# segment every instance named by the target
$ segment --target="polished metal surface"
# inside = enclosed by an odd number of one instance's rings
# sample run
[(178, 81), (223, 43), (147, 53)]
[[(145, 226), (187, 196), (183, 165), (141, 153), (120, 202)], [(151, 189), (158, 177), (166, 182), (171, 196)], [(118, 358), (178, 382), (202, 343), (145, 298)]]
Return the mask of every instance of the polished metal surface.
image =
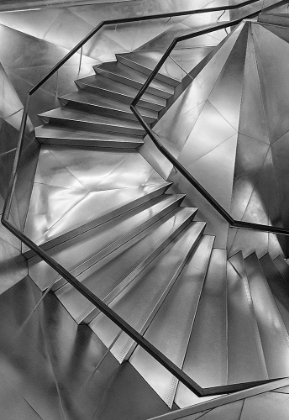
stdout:
[[(162, 211), (158, 214), (148, 207), (145, 211), (146, 215), (136, 213), (137, 217), (130, 219), (133, 225), (132, 233), (128, 233), (125, 240), (129, 245), (123, 247), (123, 236), (117, 237), (119, 228), (125, 230), (128, 226), (128, 219), (122, 219), (123, 225), (119, 224), (117, 229), (113, 229), (113, 222), (110, 225), (110, 236), (107, 231), (102, 233), (108, 241), (106, 250), (100, 250), (98, 241), (102, 240), (101, 228), (94, 231), (97, 236), (79, 236), (86, 241), (85, 246), (77, 241), (71, 244), (78, 258), (73, 261), (84, 283), (94, 289), (97, 280), (100, 284), (100, 293), (106, 302), (124, 314), (124, 318), (137, 325), (137, 329), (143, 334), (147, 329), (147, 336), (156, 335), (162, 346), (165, 342), (161, 340), (162, 335), (158, 335), (159, 325), (165, 316), (163, 312), (177, 310), (177, 302), (169, 306), (170, 299), (178, 299), (178, 292), (186, 293), (180, 289), (175, 293), (175, 289), (182, 281), (193, 287), (186, 277), (189, 271), (184, 271), (179, 279), (174, 283), (187, 257), (181, 261), (174, 261), (179, 257), (181, 247), (178, 241), (186, 237), (189, 243), (195, 239), (192, 235), (194, 227), (199, 227), (198, 236), (204, 227), (204, 223), (194, 223), (192, 228), (187, 228), (187, 224), (194, 217), (195, 209), (191, 212), (187, 209), (172, 212), (177, 216), (168, 223), (166, 217), (155, 224), (161, 228), (154, 230), (155, 226), (149, 229), (146, 222), (157, 220)], [(81, 224), (93, 222), (96, 217), (105, 222), (105, 215), (110, 214), (117, 218), (114, 222), (120, 221), (118, 210), (125, 207), (125, 212), (134, 206), (135, 202), (150, 191), (164, 185), (163, 179), (150, 167), (138, 153), (133, 152), (79, 149), (56, 148), (42, 147), (38, 167), (36, 172), (32, 202), (28, 216), (26, 230), (39, 241), (48, 240), (60, 236), (65, 237), (65, 233), (70, 232)], [(246, 327), (240, 329), (239, 335), (235, 332), (238, 328), (233, 325), (241, 318), (245, 326), (249, 325), (249, 311), (244, 315), (245, 304), (240, 310), (240, 300), (248, 304), (248, 289), (244, 273), (235, 273), (236, 266), (231, 261), (228, 266), (228, 291), (226, 291), (226, 277), (225, 273), (226, 257), (224, 249), (214, 249), (212, 259), (196, 315), (196, 309), (202, 286), (198, 284), (195, 300), (196, 305), (183, 307), (183, 309), (192, 309), (194, 320), (191, 339), (184, 365), (186, 371), (193, 372), (193, 379), (196, 375), (200, 382), (207, 380), (208, 386), (226, 383), (227, 377), (227, 328), (225, 296), (227, 292), (229, 300), (228, 315), (233, 314), (228, 322), (228, 332), (233, 331), (232, 340), (235, 346), (238, 339), (242, 341), (242, 334)], [(232, 75), (245, 73), (244, 56), (249, 55), (249, 45), (253, 45), (253, 38), (249, 36), (250, 41), (246, 42), (246, 26), (238, 38), (234, 34), (230, 37), (231, 41), (229, 48), (223, 45), (220, 50), (228, 58), (225, 65), (221, 60), (216, 60), (214, 66), (219, 65), (219, 75), (211, 77), (207, 94), (209, 99), (204, 105), (205, 99), (191, 109), (187, 99), (188, 114), (194, 109), (193, 125), (188, 127), (194, 131), (201, 118), (213, 120), (213, 124), (205, 134), (208, 142), (208, 149), (200, 147), (194, 168), (206, 183), (207, 179), (203, 166), (210, 167), (228, 182), (228, 186), (226, 194), (219, 190), (211, 183), (207, 188), (213, 187), (215, 194), (220, 194), (219, 199), (229, 207), (233, 188), (234, 170), (233, 165), (238, 153), (237, 137), (240, 124), (240, 117), (236, 110), (242, 107), (246, 97), (246, 92), (241, 82), (234, 83)], [(106, 374), (106, 380), (101, 382), (102, 386), (100, 391), (96, 380), (95, 387), (88, 390), (87, 396), (85, 386), (77, 395), (82, 397), (72, 403), (74, 387), (73, 382), (78, 383), (76, 387), (79, 392), (79, 381), (75, 381), (75, 370), (78, 374), (75, 361), (79, 356), (80, 350), (75, 351), (73, 345), (65, 347), (66, 353), (60, 346), (49, 354), (55, 334), (44, 340), (43, 348), (39, 346), (41, 354), (45, 356), (48, 347), (48, 355), (53, 361), (63, 356), (63, 368), (55, 363), (51, 363), (52, 372), (56, 382), (49, 389), (55, 388), (51, 395), (57, 394), (55, 410), (60, 406), (60, 418), (65, 418), (67, 412), (80, 418), (105, 419), (116, 414), (117, 404), (113, 399), (114, 391), (118, 395), (122, 394), (121, 383), (114, 382), (115, 370), (110, 377), (109, 362), (105, 362), (103, 370), (93, 375), (98, 377)], [(256, 181), (256, 189), (260, 194), (264, 207), (263, 213), (261, 212), (260, 218), (264, 217), (265, 212), (267, 220), (278, 220), (277, 206), (269, 201), (270, 197), (265, 187), (267, 181), (275, 176), (272, 169), (273, 165), (274, 154), (269, 151), (262, 162), (263, 178)], [(269, 312), (275, 323), (275, 332), (278, 336), (277, 351), (281, 348), (282, 369), (287, 368), (285, 346), (281, 339), (286, 335), (282, 327), (282, 322), (273, 310), (272, 298), (268, 294), (269, 289), (259, 285), (254, 290), (256, 281), (252, 277), (252, 272), (250, 272), (250, 287), (254, 289), (253, 301), (255, 306), (262, 306), (262, 299), (256, 298), (259, 287), (270, 310)], [(30, 186), (33, 179), (37, 152), (35, 148), (30, 169), (24, 168), (20, 178), (16, 197), (18, 201), (14, 202), (12, 216), (18, 221), (20, 226), (23, 225), (23, 213), (26, 217), (27, 206), (22, 198), (29, 195), (23, 187), (25, 180), (30, 179)], [(71, 308), (71, 312), (78, 311), (75, 316), (79, 322), (83, 321), (88, 322), (98, 313), (90, 308), (83, 310), (82, 302), (78, 308), (77, 306), (83, 297), (79, 300), (69, 292), (65, 293), (70, 288), (66, 285), (58, 289), (57, 295), (61, 299), (65, 296), (63, 303), (67, 297), (65, 306)], [(123, 335), (118, 340), (112, 351), (120, 361), (129, 357), (135, 345)], [(46, 400), (44, 406), (41, 401), (45, 399), (45, 395), (41, 388), (33, 397), (29, 397), (34, 404), (30, 404), (41, 417), (46, 419), (55, 417), (48, 417), (49, 412), (45, 407), (50, 404), (50, 399)], [(231, 407), (229, 413), (219, 408), (215, 412), (205, 413), (203, 418), (234, 418), (231, 416), (239, 416), (243, 405), (238, 402)], [(271, 351), (270, 343), (274, 334), (269, 333), (265, 340), (267, 319), (262, 320), (262, 307), (257, 314), (258, 325), (263, 325), (261, 339), (266, 343), (267, 355), (274, 363)], [(196, 403), (198, 398), (189, 393), (179, 386), (177, 390), (176, 401), (179, 406)], [(34, 269), (35, 281), (38, 276), (43, 275), (44, 282), (40, 280), (41, 288), (45, 288), (55, 277), (51, 277), (47, 283), (50, 273), (44, 269), (34, 265), (35, 261), (30, 264), (31, 276)], [(258, 194), (254, 192), (248, 201), (244, 213), (245, 217), (254, 213), (254, 206), (258, 208)], [(163, 398), (171, 405), (174, 399), (177, 384), (174, 380), (170, 391), (160, 392)], [(169, 349), (173, 358), (178, 356), (175, 352), (175, 347), (179, 345), (180, 358), (184, 359), (185, 346), (174, 336), (176, 343)], [(224, 86), (233, 95), (237, 97), (236, 103), (230, 98), (230, 107), (227, 106), (226, 99), (223, 95)], [(59, 247), (51, 252), (59, 252), (60, 259), (72, 263), (63, 247)], [(210, 143), (212, 135), (217, 132), (216, 128), (226, 133), (228, 137), (221, 139), (217, 136), (216, 143)], [(68, 335), (72, 341), (79, 342), (82, 351), (85, 352), (82, 340), (68, 333), (65, 328), (62, 330), (63, 336)], [(49, 362), (39, 377), (43, 376), (42, 385), (49, 383)], [(133, 375), (124, 381), (123, 390), (131, 390), (139, 379), (134, 383), (131, 379)], [(254, 375), (259, 375), (257, 367), (253, 362), (256, 352), (249, 348), (250, 360), (254, 368)], [(236, 366), (236, 380), (232, 378), (232, 382), (242, 381), (244, 370)], [(229, 359), (240, 361), (250, 373), (246, 360), (238, 360), (229, 347)], [(142, 231), (137, 222), (138, 217), (150, 233), (147, 237), (142, 236)], [(115, 334), (115, 327), (111, 328), (110, 322), (102, 321), (107, 330), (104, 334)], [(60, 37), (62, 32), (61, 23), (59, 19), (52, 25)], [(20, 340), (20, 344), (25, 344), (29, 337), (35, 338), (33, 333), (27, 333), (26, 324), (23, 332), (25, 336), (25, 341)], [(99, 315), (91, 324), (92, 328), (99, 334), (97, 321), (102, 320), (103, 316)], [(181, 139), (175, 154), (182, 153), (183, 159), (187, 159), (182, 148), (184, 144)], [(274, 240), (267, 234), (267, 249), (276, 247)], [(147, 375), (151, 374), (151, 386), (156, 379), (157, 368), (154, 372), (146, 372)], [(42, 328), (38, 315), (38, 311), (34, 311), (34, 315), (40, 327), (35, 327), (37, 331)], [(185, 227), (184, 235), (174, 240), (174, 236)], [(70, 362), (73, 373), (71, 378), (66, 365)], [(160, 260), (156, 255), (161, 252), (162, 261), (159, 266), (154, 265)], [(141, 352), (138, 348), (132, 357), (131, 362)], [(276, 178), (270, 182), (272, 189), (276, 188)], [(104, 388), (109, 390), (108, 395), (100, 395)], [(82, 365), (78, 366), (80, 378), (83, 374)], [(43, 345), (43, 338), (41, 334), (36, 339)], [(27, 139), (29, 146), (34, 144), (32, 137)], [(157, 242), (160, 231), (163, 236), (161, 243)], [(183, 251), (187, 252), (190, 247), (185, 242)], [(231, 246), (235, 246), (234, 240), (237, 236), (232, 235)], [(178, 313), (179, 318), (174, 317), (171, 311), (171, 316), (175, 321), (183, 317)], [(176, 326), (173, 322), (166, 326), (170, 329)], [(256, 139), (270, 147), (268, 141)], [(128, 42), (129, 38), (127, 34), (121, 38)], [(172, 248), (165, 248), (172, 239)], [(229, 379), (235, 376), (231, 372), (229, 367)], [(129, 417), (124, 407), (125, 417), (118, 413), (123, 418)], [(264, 116), (262, 111), (255, 121)], [(38, 369), (38, 362), (35, 362), (34, 371)], [(73, 353), (73, 357), (68, 359), (69, 352)], [(87, 359), (83, 357), (82, 361), (85, 366)], [(109, 406), (109, 402), (113, 402), (111, 412)], [(227, 235), (228, 230), (224, 230), (223, 236)], [(130, 41), (134, 43), (138, 42), (136, 38)], [(129, 413), (133, 419), (134, 410)], [(124, 392), (125, 401), (129, 396)], [(137, 316), (142, 311), (143, 318)], [(236, 294), (235, 283), (239, 288)], [(82, 404), (89, 399), (87, 406)], [(223, 36), (215, 38), (218, 42)], [(185, 139), (187, 143), (191, 132)], [(92, 409), (96, 398), (98, 402)], [(24, 161), (27, 162), (28, 150)], [(246, 133), (248, 139), (252, 133)], [(218, 172), (222, 164), (223, 171)], [(92, 209), (100, 212), (96, 215)], [(100, 275), (95, 269), (100, 268)], [(171, 277), (170, 267), (174, 272)], [(54, 94), (49, 98), (55, 100)], [(32, 365), (30, 360), (26, 367)], [(279, 142), (278, 138), (272, 147)], [(126, 267), (123, 261), (129, 262)], [(13, 115), (9, 121), (14, 121)], [(112, 383), (117, 383), (114, 389)], [(195, 25), (194, 19), (190, 24)], [(161, 334), (166, 335), (165, 329)], [(99, 207), (99, 200), (103, 206)], [(178, 221), (179, 214), (183, 214)], [(177, 268), (172, 266), (176, 262)], [(280, 324), (276, 329), (276, 322)], [(184, 341), (188, 342), (188, 335)], [(115, 29), (116, 35), (120, 32)], [(278, 353), (278, 362), (281, 360)], [(267, 140), (266, 133), (263, 137)], [(219, 229), (224, 228), (219, 224)], [(151, 250), (154, 243), (155, 249)], [(94, 398), (89, 398), (92, 393)], [(207, 77), (210, 77), (208, 69)], [(182, 366), (182, 360), (178, 363)], [(178, 332), (182, 333), (181, 327)], [(194, 339), (195, 335), (199, 341)], [(263, 369), (259, 367), (260, 373)], [(197, 129), (202, 132), (199, 126)], [(230, 134), (229, 130), (234, 130)], [(83, 251), (84, 255), (79, 255)], [(209, 253), (205, 256), (209, 258)], [(55, 403), (51, 400), (51, 405)], [(75, 407), (79, 401), (79, 406)], [(158, 278), (159, 282), (154, 281)], [(141, 386), (137, 389), (142, 390)], [(174, 331), (170, 333), (174, 335)], [(145, 394), (141, 396), (145, 398)]]
[(267, 379), (268, 377), (265, 360), (258, 327), (255, 315), (253, 303), (250, 294), (250, 290), (244, 264), (242, 253), (240, 252), (229, 259), (227, 266), (228, 292), (227, 300), (228, 304), (228, 383), (235, 383), (240, 381), (244, 382), (259, 379)]
[[(196, 224), (190, 229), (186, 229), (183, 234), (177, 236), (165, 250), (163, 249), (159, 256), (146, 267), (144, 271), (139, 273), (127, 287), (112, 301), (111, 306), (125, 319), (139, 331), (143, 333), (153, 318), (167, 294), (172, 286), (185, 263), (190, 248), (199, 237), (204, 227), (204, 224)], [(100, 314), (90, 324), (92, 329), (109, 345), (117, 335), (118, 330)], [(126, 357), (128, 352), (132, 349), (133, 343), (126, 335), (122, 334), (110, 350), (121, 363)], [(182, 241), (190, 246), (182, 248)], [(176, 251), (179, 247), (181, 251)], [(154, 278), (158, 278), (157, 283)], [(165, 271), (163, 267), (167, 267)]]
[[(94, 77), (96, 76), (93, 76), (77, 80), (76, 83), (81, 89), (89, 90), (97, 94), (106, 96), (110, 98), (115, 99), (124, 103), (130, 104), (136, 95), (138, 90), (132, 87), (115, 81), (102, 76)], [(162, 109), (166, 104), (165, 99), (146, 93), (140, 102), (140, 106), (146, 108), (158, 111)]]
[(259, 260), (261, 264), (263, 271), (267, 281), (270, 288), (279, 312), (288, 332), (289, 330), (289, 286), (280, 273), (278, 269), (274, 263), (268, 252)]
[[(78, 235), (62, 244), (57, 245), (48, 252), (55, 260), (61, 264), (75, 275), (78, 275), (105, 257), (139, 233), (179, 205), (183, 198), (183, 195), (164, 195), (159, 197), (153, 198), (150, 201), (136, 207), (127, 212), (116, 217), (109, 221)], [(57, 273), (37, 256), (34, 256), (29, 262), (29, 274), (38, 286), (43, 290), (53, 281), (58, 278)], [(64, 282), (58, 281), (57, 288)], [(56, 284), (54, 288), (56, 291)]]
[[(176, 282), (171, 289), (166, 299), (152, 321), (144, 336), (180, 367), (182, 367), (191, 333), (192, 327), (194, 321), (213, 244), (214, 238), (210, 236), (203, 236)], [(131, 356), (130, 362), (136, 369), (171, 408), (173, 403), (178, 382), (170, 373), (166, 371), (140, 348), (138, 347)], [(186, 252), (186, 245), (182, 239), (179, 248), (175, 251), (178, 256)]]
[[(151, 226), (114, 251), (98, 263), (95, 264), (79, 276), (79, 280), (84, 284), (106, 303), (113, 301), (136, 277), (174, 238), (193, 218), (195, 211), (190, 211), (187, 209), (177, 209), (155, 224)], [(79, 322), (85, 320), (90, 321), (97, 313), (94, 307), (87, 300), (75, 293), (75, 290), (69, 285), (65, 285), (56, 292), (63, 304), (75, 319)], [(105, 341), (106, 346), (110, 344)], [(105, 322), (110, 321), (105, 318)], [(113, 328), (117, 328), (114, 324)]]
[[(94, 112), (100, 115), (110, 115), (116, 117), (135, 120), (136, 118), (130, 109), (128, 105), (121, 102), (99, 96), (82, 90), (83, 91), (75, 92), (71, 93), (60, 98), (59, 99), (62, 105), (69, 105), (78, 109), (86, 111)], [(142, 115), (146, 121), (150, 123), (156, 120), (158, 116), (157, 112), (140, 107), (139, 109)]]
[[(137, 89), (140, 89), (146, 80), (147, 78), (144, 74), (126, 66), (120, 63), (114, 62), (108, 62), (94, 67), (96, 73), (104, 75), (109, 78), (116, 81), (133, 87)], [(174, 93), (173, 87), (165, 83), (158, 81), (154, 81), (148, 89), (148, 93), (167, 99)]]
[(283, 377), (288, 375), (289, 369), (289, 339), (288, 334), (273, 297), (271, 293), (260, 264), (255, 254), (253, 254), (245, 259), (245, 267), (247, 274), (256, 317), (260, 334), (269, 377)]
[(98, 132), (83, 131), (65, 127), (59, 127), (47, 125), (36, 127), (35, 132), (36, 137), (39, 142), (52, 145), (71, 146), (101, 147), (120, 148), (127, 148), (129, 149), (136, 148), (143, 144), (143, 140), (137, 136), (136, 137), (120, 134), (115, 135), (113, 132)]
[[(143, 197), (154, 189), (163, 185), (164, 181), (140, 155), (135, 152), (100, 150), (73, 148), (69, 149), (53, 146), (42, 146), (39, 159), (25, 230), (28, 235), (39, 243), (43, 243), (86, 223), (101, 217), (110, 212), (122, 207), (139, 198)], [(91, 208), (95, 209), (91, 213)]]
[[(191, 338), (188, 346), (185, 360), (183, 366), (183, 370), (192, 377), (196, 378), (197, 381), (207, 387), (216, 384), (226, 384), (228, 372), (227, 337), (227, 303), (226, 252), (215, 248), (212, 253), (210, 262), (201, 297), (199, 303), (191, 334)], [(195, 404), (199, 400), (179, 383), (175, 399), (178, 406), (182, 407)]]

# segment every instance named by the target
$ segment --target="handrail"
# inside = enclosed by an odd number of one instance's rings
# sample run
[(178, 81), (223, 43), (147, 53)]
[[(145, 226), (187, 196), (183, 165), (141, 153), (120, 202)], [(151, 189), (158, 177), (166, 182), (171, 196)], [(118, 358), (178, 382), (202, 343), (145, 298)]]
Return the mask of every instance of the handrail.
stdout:
[(200, 13), (205, 13), (223, 10), (230, 10), (254, 3), (261, 0), (250, 0), (239, 5), (230, 6), (191, 11), (170, 13), (159, 15), (103, 21), (80, 42), (61, 60), (54, 67), (44, 78), (27, 93), (21, 124), (19, 136), (19, 141), (17, 147), (10, 181), (1, 219), (3, 225), (21, 241), (31, 249), (78, 291), (120, 328), (139, 345), (171, 373), (190, 390), (200, 397), (204, 396), (225, 394), (239, 391), (278, 380), (281, 378), (276, 379), (256, 381), (206, 388), (202, 387), (187, 375), (154, 346), (133, 328), (107, 305), (104, 303), (62, 266), (17, 228), (13, 224), (9, 222), (9, 215), (11, 207), (17, 179), (17, 171), (23, 146), (24, 137), (28, 114), (28, 109), (30, 97), (66, 62), (94, 35), (106, 24), (126, 23), (165, 17), (169, 17)]
[[(198, 31), (192, 34), (176, 37), (171, 43), (156, 66), (150, 74), (146, 81), (132, 102), (130, 106), (131, 109), (153, 142), (160, 151), (174, 166), (196, 189), (206, 199), (231, 227), (269, 232), (277, 234), (289, 235), (289, 230), (284, 228), (276, 227), (268, 225), (235, 220), (221, 205), (186, 169), (161, 143), (150, 127), (145, 121), (139, 112), (136, 107), (139, 101), (172, 51), (179, 42), (190, 39), (216, 31), (216, 30), (225, 29), (229, 27), (234, 26), (242, 22), (244, 18), (240, 18), (217, 26)], [(246, 19), (254, 17), (260, 12), (255, 12), (245, 17)], [(262, 10), (270, 10), (272, 5)], [(287, 1), (281, 1), (276, 4), (285, 3)]]
[(117, 19), (107, 20), (101, 22), (62, 59), (59, 61), (45, 77), (28, 92), (29, 95), (31, 95), (37, 90), (61, 67), (89, 40), (104, 26), (114, 24), (129, 23), (156, 19), (183, 16), (187, 15), (209, 13), (227, 10), (233, 10), (239, 8), (241, 8), (259, 1), (261, 0), (247, 0), (247, 1), (239, 5), (238, 4), (229, 6), (222, 6), (204, 9), (197, 9), (188, 11), (167, 13), (155, 15), (143, 16), (128, 18)]

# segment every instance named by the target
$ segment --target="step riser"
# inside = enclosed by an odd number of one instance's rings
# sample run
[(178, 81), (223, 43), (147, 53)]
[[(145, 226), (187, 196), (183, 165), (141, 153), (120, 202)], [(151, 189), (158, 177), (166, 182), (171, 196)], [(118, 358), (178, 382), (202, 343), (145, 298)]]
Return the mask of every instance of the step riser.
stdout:
[[(94, 68), (96, 72), (96, 73), (106, 77), (117, 82), (122, 83), (128, 86), (130, 86), (138, 90), (142, 88), (143, 84), (134, 80), (128, 79), (119, 75), (119, 74), (112, 73), (100, 68), (96, 67)], [(160, 90), (150, 86), (147, 88), (147, 92), (151, 94), (162, 98), (167, 99), (172, 95), (168, 93)]]
[[(75, 109), (92, 113), (105, 116), (110, 116), (126, 120), (130, 120), (137, 121), (136, 116), (131, 112), (126, 112), (116, 109), (107, 108), (100, 106), (90, 104), (86, 104), (79, 102), (68, 100), (61, 98), (59, 98), (60, 103), (64, 106), (68, 106)], [(150, 117), (142, 115), (145, 121), (150, 124), (155, 121), (157, 117), (155, 118)]]
[[(194, 245), (189, 251), (179, 266), (160, 298), (157, 304), (146, 321), (139, 333), (143, 335), (151, 323), (157, 312), (166, 298), (171, 289), (175, 283), (178, 277), (182, 271), (187, 262), (196, 246), (202, 235), (205, 225), (199, 233), (197, 237)], [(133, 340), (128, 340), (128, 341), (121, 355), (118, 359), (119, 363), (123, 363), (129, 359), (135, 349), (137, 345)]]
[[(178, 207), (183, 199), (182, 197), (176, 201), (172, 203), (157, 214), (144, 223), (139, 226), (131, 232), (118, 240), (114, 242), (109, 246), (104, 249), (95, 256), (79, 266), (72, 271), (72, 274), (76, 277), (89, 268), (121, 246), (146, 229), (153, 224), (158, 220), (165, 216)], [(67, 282), (63, 278), (59, 278), (54, 285), (52, 290), (56, 291)]]
[[(65, 234), (58, 238), (53, 239), (43, 244), (39, 247), (44, 250), (49, 250), (55, 246), (65, 242), (87, 231), (124, 213), (152, 199), (161, 195), (166, 191), (170, 184), (168, 184), (153, 191), (137, 199), (132, 202), (105, 215), (87, 224), (81, 226)], [(23, 254), (26, 259), (28, 259), (36, 255), (34, 251), (30, 250), (23, 253)]]
[[(156, 248), (153, 252), (144, 259), (142, 263), (137, 266), (121, 283), (106, 296), (103, 300), (107, 305), (113, 301), (122, 291), (126, 287), (134, 280), (137, 275), (141, 272), (162, 252), (173, 240), (183, 229), (185, 229), (195, 216), (195, 211), (190, 217), (186, 219), (183, 223), (162, 242), (160, 246)], [(77, 320), (78, 323), (88, 324), (90, 322), (99, 314), (98, 310), (94, 309), (88, 313), (87, 316)], [(146, 236), (145, 231), (142, 237)]]
[(116, 126), (108, 124), (91, 123), (87, 121), (79, 121), (67, 119), (59, 119), (51, 117), (50, 118), (46, 117), (40, 117), (44, 123), (56, 125), (60, 127), (66, 127), (84, 130), (87, 130), (95, 132), (111, 132), (124, 134), (129, 135), (139, 136), (141, 137), (145, 134), (145, 130), (140, 127), (139, 129), (123, 127), (121, 126)]
[(89, 147), (105, 148), (109, 148), (116, 149), (114, 148), (123, 149), (135, 149), (144, 143), (136, 142), (138, 143), (129, 142), (107, 141), (107, 142), (99, 140), (92, 140), (70, 139), (63, 139), (49, 138), (41, 137), (35, 136), (41, 144), (55, 145), (59, 146), (59, 145), (63, 146), (74, 147), (78, 146)]
[[(122, 64), (140, 72), (148, 76), (152, 73), (152, 70), (143, 66), (136, 62), (130, 60), (120, 55), (116, 55), (118, 62), (122, 63)], [(177, 86), (179, 83), (179, 81), (173, 79), (167, 76), (160, 73), (156, 73), (155, 79), (167, 84), (173, 87)]]
[[(134, 98), (125, 95), (118, 92), (110, 91), (102, 89), (101, 88), (85, 84), (79, 81), (76, 81), (77, 87), (80, 89), (85, 90), (89, 92), (95, 93), (102, 96), (106, 96), (110, 98), (124, 103), (130, 105), (132, 102)], [(139, 101), (139, 105), (144, 108), (155, 111), (159, 112), (163, 107), (164, 105), (155, 104), (155, 103), (144, 100), (146, 99), (142, 99)]]

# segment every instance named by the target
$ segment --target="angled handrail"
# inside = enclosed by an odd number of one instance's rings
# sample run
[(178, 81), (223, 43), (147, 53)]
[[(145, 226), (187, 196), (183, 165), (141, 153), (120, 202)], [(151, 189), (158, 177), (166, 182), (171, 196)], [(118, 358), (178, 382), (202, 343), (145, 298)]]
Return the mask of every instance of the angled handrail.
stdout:
[[(139, 101), (169, 56), (172, 51), (179, 42), (190, 39), (213, 32), (217, 30), (224, 29), (234, 26), (242, 22), (245, 18), (240, 18), (217, 26), (201, 30), (194, 33), (176, 37), (171, 43), (156, 66), (152, 71), (140, 90), (132, 102), (130, 106), (131, 109), (153, 142), (160, 151), (170, 162), (196, 189), (214, 208), (231, 227), (261, 231), (285, 235), (289, 235), (289, 230), (284, 228), (276, 227), (269, 225), (247, 222), (239, 220), (235, 220), (224, 208), (192, 175), (170, 152), (158, 139), (149, 125), (145, 121), (136, 107)], [(260, 12), (254, 12), (247, 16), (246, 19), (255, 17)], [(280, 1), (273, 6), (276, 7), (276, 4), (280, 5), (288, 1)], [(272, 5), (262, 10), (270, 10)]]
[(205, 396), (226, 394), (243, 390), (278, 380), (281, 378), (268, 380), (254, 381), (207, 388), (203, 388), (186, 374), (124, 320), (107, 305), (78, 280), (61, 265), (17, 228), (9, 221), (9, 216), (16, 184), (17, 180), (17, 171), (23, 146), (24, 136), (28, 115), (28, 110), (30, 98), (35, 92), (93, 36), (105, 25), (110, 24), (125, 23), (167, 17), (179, 16), (200, 13), (205, 13), (224, 10), (230, 10), (254, 3), (261, 0), (250, 0), (239, 5), (196, 10), (183, 12), (178, 12), (141, 17), (110, 20), (102, 22), (81, 41), (61, 60), (54, 67), (44, 78), (27, 93), (22, 118), (19, 136), (19, 140), (16, 151), (7, 195), (5, 201), (1, 220), (3, 225), (21, 241), (32, 250), (44, 261), (93, 304), (97, 308), (126, 333), (130, 337), (171, 373), (182, 383), (199, 397)]

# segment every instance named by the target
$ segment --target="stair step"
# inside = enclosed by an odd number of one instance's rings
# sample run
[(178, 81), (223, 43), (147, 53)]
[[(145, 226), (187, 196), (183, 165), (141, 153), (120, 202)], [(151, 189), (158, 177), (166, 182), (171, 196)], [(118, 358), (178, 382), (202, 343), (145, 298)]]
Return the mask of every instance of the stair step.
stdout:
[[(93, 219), (93, 211), (91, 214), (91, 220), (87, 220), (87, 222), (70, 230), (69, 231), (58, 236), (53, 237), (49, 240), (39, 245), (43, 250), (48, 250), (71, 239), (100, 225), (108, 221), (113, 219), (118, 216), (125, 213), (146, 202), (158, 196), (162, 195), (171, 184), (170, 182), (165, 182), (159, 185), (152, 185), (144, 186), (141, 191), (139, 195), (135, 198), (128, 201), (121, 205), (116, 206), (113, 210), (106, 213), (101, 214), (98, 218)], [(26, 250), (23, 254), (27, 259), (35, 255), (34, 251), (30, 250)]]
[[(147, 76), (133, 69), (123, 65), (117, 62), (106, 62), (99, 65), (93, 67), (97, 74), (103, 75), (108, 78), (127, 85), (132, 87), (136, 89), (140, 89), (147, 80)], [(167, 99), (174, 94), (174, 88), (168, 84), (158, 81), (154, 80), (147, 89), (147, 92), (165, 99)]]
[(288, 334), (282, 320), (274, 299), (272, 295), (260, 263), (255, 253), (253, 253), (244, 260), (252, 298), (255, 313), (257, 321), (268, 372), (269, 378), (289, 376), (289, 345)]
[[(141, 53), (135, 52), (119, 54), (116, 55), (118, 62), (123, 64), (145, 74), (145, 75), (149, 76), (156, 66), (162, 56), (161, 52), (148, 51), (144, 51)], [(174, 87), (178, 85), (181, 80), (171, 77), (161, 68), (157, 74), (156, 73), (155, 79), (168, 84)]]
[(38, 115), (44, 123), (51, 124), (73, 128), (87, 129), (87, 130), (96, 132), (101, 131), (105, 131), (126, 134), (126, 135), (141, 136), (145, 135), (146, 132), (138, 122), (130, 120), (119, 119), (107, 116), (100, 116), (85, 112), (64, 107), (65, 108), (56, 108)]
[(275, 13), (269, 12), (271, 13), (260, 13), (258, 17), (258, 22), (263, 23), (271, 24), (273, 25), (287, 27), (289, 26), (289, 14), (287, 13)]
[(284, 258), (280, 255), (274, 259), (274, 263), (277, 268), (285, 281), (285, 283), (289, 284), (289, 266)]
[[(214, 241), (214, 237), (205, 234), (200, 240), (193, 253), (170, 292), (145, 333), (144, 337), (180, 368), (182, 368), (189, 340), (205, 278)], [(176, 378), (140, 347), (138, 346), (130, 358), (130, 362), (141, 375), (151, 386), (166, 403), (170, 407), (172, 407), (178, 382)], [(186, 251), (182, 241), (181, 246), (182, 253)], [(179, 251), (177, 255), (181, 255)]]
[[(124, 103), (130, 105), (138, 93), (138, 89), (123, 84), (116, 81), (100, 75), (91, 76), (76, 80), (76, 84), (78, 88), (104, 96), (106, 98), (111, 98)], [(151, 109), (158, 112), (159, 111), (166, 106), (166, 100), (164, 99), (146, 92), (142, 97), (138, 103), (142, 108)]]
[[(79, 91), (70, 93), (66, 95), (59, 98), (59, 99), (63, 106), (67, 105), (72, 106), (80, 110), (84, 111), (97, 113), (98, 115), (111, 116), (118, 118), (136, 120), (135, 116), (132, 112), (128, 104), (123, 103), (115, 100), (111, 98), (104, 97), (84, 90)], [(139, 107), (138, 109), (143, 117), (148, 123), (152, 123), (157, 119), (158, 113), (154, 111)]]
[(228, 292), (228, 384), (268, 379), (265, 360), (258, 327), (252, 301), (242, 253), (239, 252), (230, 258), (227, 264)]
[[(212, 252), (208, 270), (198, 307), (191, 334), (183, 367), (183, 371), (203, 387), (222, 385), (227, 384), (227, 312), (226, 308), (227, 290), (227, 283), (226, 272), (227, 258), (226, 251), (219, 249), (214, 249)], [(179, 407), (187, 406), (195, 403), (198, 398), (183, 385), (179, 383), (176, 394), (175, 401)]]
[[(182, 230), (190, 223), (197, 209), (190, 209), (182, 208), (175, 210), (120, 247), (114, 252), (81, 274), (78, 279), (95, 294), (107, 304), (111, 301), (159, 254), (173, 239)], [(94, 306), (70, 286), (67, 284), (60, 288), (56, 293), (63, 304), (78, 323), (91, 321), (98, 313)]]
[(268, 283), (275, 300), (277, 306), (288, 333), (289, 331), (289, 286), (284, 280), (269, 254), (268, 252), (259, 260)]
[[(185, 195), (164, 195), (155, 198), (105, 223), (79, 235), (72, 239), (49, 250), (48, 252), (54, 259), (68, 270), (75, 276), (79, 275), (84, 271), (105, 257), (162, 217), (179, 206)], [(58, 275), (52, 268), (45, 263), (37, 256), (29, 260), (29, 274), (41, 290), (43, 290), (55, 281), (52, 290), (56, 290), (64, 284), (65, 280)]]
[(54, 145), (71, 146), (97, 147), (112, 148), (123, 148), (130, 149), (138, 147), (144, 143), (141, 137), (135, 136), (131, 136), (109, 132), (99, 132), (99, 133), (74, 129), (70, 128), (49, 125), (39, 126), (35, 128), (35, 135), (39, 142), (42, 143)]
[[(198, 242), (205, 227), (205, 223), (195, 222), (173, 240), (168, 248), (163, 250), (161, 254), (147, 266), (145, 270), (137, 275), (129, 285), (110, 303), (110, 307), (120, 316), (142, 335), (151, 322), (178, 278), (191, 253), (192, 249)], [(100, 313), (90, 325), (93, 330), (108, 347), (115, 339), (119, 333), (120, 329)], [(125, 334), (121, 334), (111, 350), (112, 353), (120, 363), (129, 358), (135, 347), (135, 343), (129, 338)]]

